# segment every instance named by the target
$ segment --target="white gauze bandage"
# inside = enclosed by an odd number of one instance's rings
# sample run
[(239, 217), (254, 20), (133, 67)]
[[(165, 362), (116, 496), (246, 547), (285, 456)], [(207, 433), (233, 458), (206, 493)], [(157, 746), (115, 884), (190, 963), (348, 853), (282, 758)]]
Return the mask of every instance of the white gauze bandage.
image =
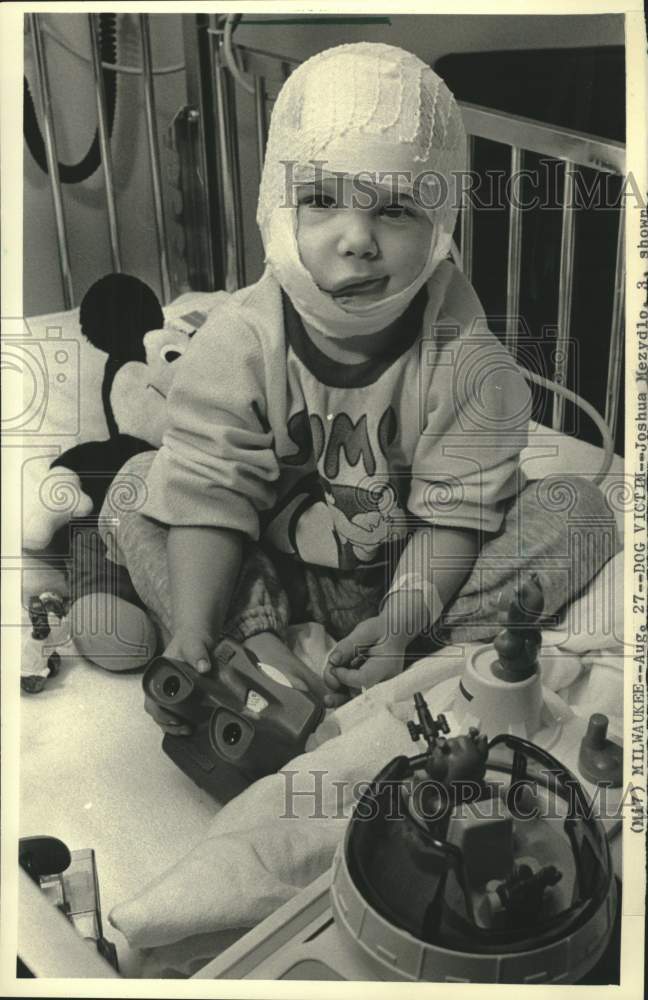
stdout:
[[(457, 216), (461, 178), (466, 165), (466, 136), (459, 108), (442, 79), (414, 55), (396, 47), (379, 43), (356, 43), (325, 50), (299, 66), (283, 86), (272, 113), (258, 203), (257, 220), (263, 239), (267, 264), (304, 320), (326, 336), (336, 338), (373, 333), (384, 328), (399, 316), (448, 253)], [(341, 304), (318, 287), (300, 260), (297, 242), (296, 185), (323, 176), (340, 173), (383, 184), (391, 190), (410, 195), (425, 211), (432, 223), (429, 253), (417, 278), (406, 288), (379, 301), (366, 304)]]

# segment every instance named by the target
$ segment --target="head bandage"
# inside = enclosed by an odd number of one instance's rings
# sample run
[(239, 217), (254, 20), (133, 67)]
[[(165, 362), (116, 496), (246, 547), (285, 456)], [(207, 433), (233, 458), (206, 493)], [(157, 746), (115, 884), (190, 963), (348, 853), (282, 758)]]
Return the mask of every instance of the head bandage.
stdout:
[[(399, 316), (449, 251), (458, 209), (457, 181), (466, 164), (466, 136), (458, 106), (442, 79), (417, 57), (393, 46), (376, 43), (356, 43), (325, 50), (299, 66), (283, 86), (273, 109), (259, 194), (257, 218), (265, 248), (266, 262), (304, 320), (327, 336), (340, 338), (382, 330)], [(371, 178), (401, 193), (408, 193), (424, 210), (432, 223), (430, 249), (418, 277), (406, 288), (379, 301), (357, 306), (341, 305), (330, 294), (319, 289), (300, 259), (297, 243), (297, 215), (295, 185), (337, 172)]]

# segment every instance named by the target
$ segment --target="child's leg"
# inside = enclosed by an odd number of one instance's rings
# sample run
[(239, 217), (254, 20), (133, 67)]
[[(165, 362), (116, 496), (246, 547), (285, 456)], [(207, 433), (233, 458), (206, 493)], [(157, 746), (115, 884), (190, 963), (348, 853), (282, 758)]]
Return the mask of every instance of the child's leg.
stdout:
[(89, 521), (78, 526), (71, 539), (70, 578), (71, 603), (69, 616), (71, 633), (77, 652), (95, 664), (112, 671), (134, 670), (140, 668), (154, 656), (160, 645), (158, 632), (135, 592), (126, 569), (107, 558), (105, 545), (100, 535), (98, 524)]
[[(164, 645), (172, 634), (172, 615), (167, 556), (168, 528), (139, 514), (137, 496), (144, 488), (145, 477), (153, 457), (151, 452), (136, 457), (127, 463), (106, 500), (101, 516), (102, 534), (109, 557), (127, 570), (134, 589), (145, 607), (150, 610), (160, 627)], [(316, 694), (320, 693), (321, 682), (288, 648), (280, 637), (284, 635), (289, 619), (289, 607), (287, 597), (269, 558), (255, 546), (250, 544), (246, 547), (240, 573), (234, 590), (223, 633), (249, 647), (262, 661), (283, 671)], [(133, 620), (134, 612), (130, 607), (127, 618)], [(128, 499), (127, 505), (120, 500), (125, 493)]]
[(255, 545), (249, 544), (245, 550), (243, 563), (224, 629), (224, 634), (240, 642), (258, 657), (260, 661), (281, 671), (298, 689), (310, 691), (319, 701), (325, 695), (325, 687), (319, 676), (291, 651), (285, 641), (285, 634), (290, 618), (290, 606), (288, 597), (272, 561), (266, 553)]
[(146, 476), (156, 452), (147, 452), (135, 456), (126, 463), (115, 478), (105, 499), (100, 516), (100, 527), (108, 560), (126, 569), (133, 587), (143, 605), (152, 615), (160, 627), (163, 641), (167, 643), (172, 631), (171, 600), (166, 553), (168, 532), (167, 527), (139, 514), (146, 497)]
[(170, 634), (170, 599), (166, 569), (166, 533), (164, 528), (138, 514), (146, 494), (145, 478), (155, 453), (147, 451), (130, 459), (113, 481), (104, 502), (97, 528), (89, 524), (72, 537), (71, 584), (73, 602), (69, 613), (76, 649), (93, 663), (113, 671), (139, 669), (160, 651)]
[(470, 575), (443, 617), (442, 625), (453, 642), (478, 641), (493, 638), (503, 626), (496, 604), (499, 593), (506, 587), (516, 587), (524, 576), (533, 571), (539, 576), (544, 596), (544, 618), (551, 618), (582, 591), (608, 560), (617, 553), (619, 546), (614, 516), (597, 486), (582, 476), (556, 476), (529, 483), (508, 509), (500, 534), (488, 539), (482, 548)]

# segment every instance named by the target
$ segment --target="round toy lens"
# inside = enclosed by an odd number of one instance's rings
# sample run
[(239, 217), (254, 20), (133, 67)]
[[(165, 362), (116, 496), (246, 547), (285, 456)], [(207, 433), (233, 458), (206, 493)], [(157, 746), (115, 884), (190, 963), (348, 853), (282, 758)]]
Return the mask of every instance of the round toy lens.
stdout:
[(231, 722), (224, 727), (222, 735), (225, 743), (230, 746), (233, 746), (237, 744), (241, 738), (242, 732), (240, 725), (237, 723)]
[(165, 679), (162, 686), (163, 693), (168, 697), (172, 698), (176, 696), (180, 689), (180, 681), (177, 677), (172, 675)]

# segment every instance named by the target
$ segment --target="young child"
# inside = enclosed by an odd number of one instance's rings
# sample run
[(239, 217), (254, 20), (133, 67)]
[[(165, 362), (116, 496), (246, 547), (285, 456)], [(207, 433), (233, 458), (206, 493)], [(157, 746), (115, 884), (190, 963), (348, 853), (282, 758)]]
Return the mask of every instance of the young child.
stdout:
[[(484, 325), (482, 308), (469, 282), (448, 258), (458, 208), (456, 192), (465, 163), (466, 138), (458, 106), (442, 80), (415, 56), (389, 45), (360, 43), (325, 50), (299, 67), (284, 85), (273, 111), (257, 208), (268, 266), (258, 283), (221, 298), (182, 359), (168, 401), (170, 425), (156, 458), (138, 456), (128, 469), (146, 477), (147, 498), (140, 512), (120, 513), (117, 546), (137, 591), (170, 636), (165, 653), (208, 672), (214, 647), (223, 633), (245, 642), (264, 661), (281, 667), (331, 704), (401, 672), (411, 639), (431, 628), (470, 580), (475, 597), (475, 561), (485, 540), (502, 534), (504, 517), (525, 484), (518, 457), (527, 440), (530, 393), (512, 358)], [(337, 641), (324, 672), (324, 686), (290, 651), (284, 641), (288, 623), (318, 620)], [(502, 569), (509, 580), (529, 559), (529, 554)], [(487, 602), (473, 601), (473, 618), (484, 621)], [(552, 595), (555, 608), (570, 595)]]

